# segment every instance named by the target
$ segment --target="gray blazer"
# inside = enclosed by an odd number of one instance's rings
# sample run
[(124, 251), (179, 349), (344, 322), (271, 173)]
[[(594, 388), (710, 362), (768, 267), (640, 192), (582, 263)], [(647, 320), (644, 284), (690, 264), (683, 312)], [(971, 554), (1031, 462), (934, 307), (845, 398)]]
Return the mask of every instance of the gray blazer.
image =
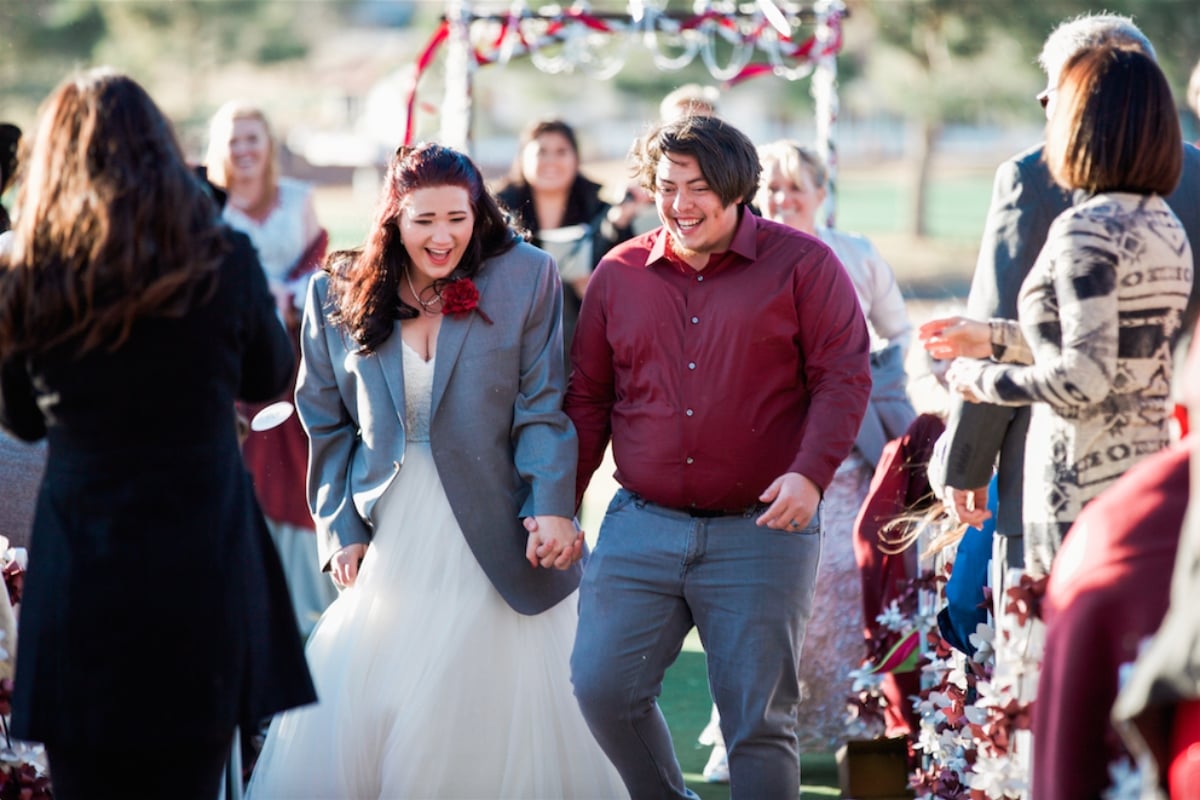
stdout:
[[(480, 292), (479, 307), (492, 322), (475, 313), (444, 318), (437, 339), (430, 434), (433, 457), (452, 508), (472, 552), (499, 593), (517, 612), (534, 615), (556, 604), (576, 588), (582, 571), (578, 565), (567, 571), (531, 567), (524, 557), (527, 536), (520, 519), (537, 514), (573, 516), (577, 440), (573, 427), (561, 408), (566, 379), (562, 360), (561, 287), (552, 257), (523, 242), (507, 252), (486, 262), (474, 280)], [(368, 543), (373, 535), (375, 504), (403, 469), (405, 446), (405, 398), (399, 321), (390, 337), (371, 355), (363, 355), (345, 332), (328, 321), (328, 274), (321, 274), (311, 282), (302, 330), (302, 360), (296, 390), (296, 408), (310, 440), (308, 499), (315, 523), (323, 570), (336, 550), (353, 543)]]
[[(1042, 144), (1004, 162), (997, 170), (992, 198), (968, 301), (967, 315), (973, 319), (1016, 318), (1018, 291), (1043, 247), (1052, 221), (1073, 202), (1070, 194), (1054, 183), (1042, 158)], [(942, 485), (965, 489), (987, 486), (996, 468), (998, 484), (997, 534), (1008, 536), (1022, 536), (1021, 500), (1024, 451), (1030, 408), (968, 403), (957, 396), (952, 400), (944, 441), (947, 446), (944, 476), (931, 476)], [(1181, 183), (1166, 200), (1181, 220), (1192, 244), (1200, 243), (1200, 150), (1186, 143)], [(1200, 283), (1195, 282), (1182, 329), (1189, 334), (1200, 305)], [(1200, 247), (1193, 246), (1193, 259), (1200, 259)]]

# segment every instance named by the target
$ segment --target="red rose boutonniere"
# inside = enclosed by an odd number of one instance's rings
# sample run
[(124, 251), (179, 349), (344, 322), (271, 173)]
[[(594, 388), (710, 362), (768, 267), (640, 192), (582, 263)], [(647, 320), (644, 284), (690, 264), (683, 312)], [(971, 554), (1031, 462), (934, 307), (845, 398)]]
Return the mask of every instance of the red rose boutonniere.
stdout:
[(470, 278), (461, 278), (443, 286), (440, 291), (443, 314), (455, 316), (463, 315), (474, 311), (489, 324), (493, 324), (491, 320), (478, 306), (480, 295), (476, 286)]

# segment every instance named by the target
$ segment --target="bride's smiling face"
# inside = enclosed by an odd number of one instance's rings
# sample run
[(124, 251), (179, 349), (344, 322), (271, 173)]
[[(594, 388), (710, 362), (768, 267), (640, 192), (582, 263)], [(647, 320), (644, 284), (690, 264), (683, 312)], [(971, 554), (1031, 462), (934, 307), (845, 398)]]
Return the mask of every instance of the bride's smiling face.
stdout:
[(414, 189), (402, 203), (399, 226), (402, 241), (414, 270), (413, 277), (421, 289), (439, 279), (448, 277), (459, 264), (474, 232), (475, 216), (467, 189), (459, 186), (445, 185)]

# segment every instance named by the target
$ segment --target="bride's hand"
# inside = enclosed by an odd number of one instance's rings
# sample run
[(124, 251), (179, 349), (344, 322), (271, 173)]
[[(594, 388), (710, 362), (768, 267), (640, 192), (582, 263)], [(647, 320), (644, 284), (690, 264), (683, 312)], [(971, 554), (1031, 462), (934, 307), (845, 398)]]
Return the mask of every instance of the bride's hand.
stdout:
[(355, 583), (360, 565), (366, 553), (367, 548), (365, 544), (356, 543), (345, 546), (334, 554), (330, 561), (330, 570), (332, 579), (338, 586), (348, 588)]
[(526, 557), (532, 566), (551, 567), (561, 570), (567, 569), (582, 557), (584, 534), (571, 520), (565, 517), (545, 515), (524, 518), (524, 526), (529, 533), (527, 544)]

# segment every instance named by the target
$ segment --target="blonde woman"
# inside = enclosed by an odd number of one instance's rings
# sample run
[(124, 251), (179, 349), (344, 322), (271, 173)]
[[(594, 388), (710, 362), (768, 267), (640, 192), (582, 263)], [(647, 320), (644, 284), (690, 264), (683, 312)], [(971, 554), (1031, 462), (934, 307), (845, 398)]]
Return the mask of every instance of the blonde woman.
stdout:
[[(206, 166), (208, 179), (228, 194), (222, 214), (226, 223), (247, 235), (257, 251), (280, 317), (288, 326), (298, 358), (299, 351), (299, 320), (309, 279), (324, 257), (328, 237), (317, 221), (311, 189), (307, 185), (278, 175), (277, 143), (263, 110), (237, 100), (224, 105), (212, 119)], [(295, 416), (273, 429), (249, 433), (244, 445), (244, 458), (284, 565), (300, 631), (306, 636), (337, 593), (332, 584), (319, 573), (314, 528), (304, 494), (308, 454), (307, 440)], [(295, 377), (275, 400), (290, 400), (294, 392)], [(246, 406), (241, 410), (249, 418), (262, 406)]]

